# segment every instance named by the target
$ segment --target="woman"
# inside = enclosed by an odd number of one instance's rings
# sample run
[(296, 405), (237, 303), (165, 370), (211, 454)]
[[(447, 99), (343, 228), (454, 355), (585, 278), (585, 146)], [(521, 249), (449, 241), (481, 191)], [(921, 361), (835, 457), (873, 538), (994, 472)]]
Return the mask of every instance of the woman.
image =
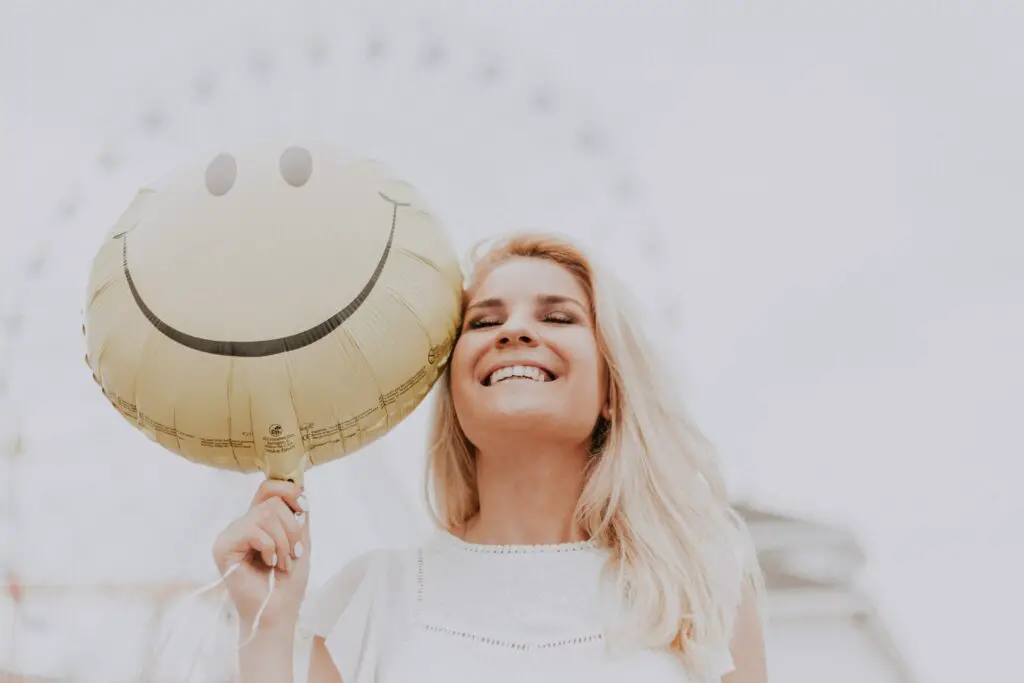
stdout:
[(345, 567), (305, 602), (310, 553), (309, 509), (300, 489), (286, 482), (264, 482), (249, 511), (220, 534), (213, 553), (222, 572), (237, 561), (247, 561), (226, 580), (246, 639), (267, 592), (267, 567), (278, 566), (276, 587), (239, 659), (244, 683), (295, 681), (316, 683), (417, 682), (607, 681), (763, 683), (767, 680), (758, 600), (763, 588), (749, 534), (728, 503), (720, 473), (697, 433), (672, 406), (670, 381), (656, 363), (610, 281), (572, 243), (546, 236), (522, 235), (503, 241), (478, 258), (465, 293), (463, 326), (436, 398), (428, 476), (439, 533), (419, 549), (371, 552)]

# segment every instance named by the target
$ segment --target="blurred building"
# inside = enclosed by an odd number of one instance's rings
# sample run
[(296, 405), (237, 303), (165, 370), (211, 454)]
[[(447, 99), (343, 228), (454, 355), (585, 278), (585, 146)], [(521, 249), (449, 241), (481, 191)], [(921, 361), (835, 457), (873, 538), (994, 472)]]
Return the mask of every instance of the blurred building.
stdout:
[(848, 531), (808, 520), (765, 511), (749, 505), (740, 505), (739, 510), (748, 523), (755, 538), (760, 562), (766, 574), (769, 608), (768, 651), (771, 679), (785, 683), (912, 683), (915, 679), (875, 613), (871, 599), (857, 588), (857, 579), (865, 559), (856, 538)]

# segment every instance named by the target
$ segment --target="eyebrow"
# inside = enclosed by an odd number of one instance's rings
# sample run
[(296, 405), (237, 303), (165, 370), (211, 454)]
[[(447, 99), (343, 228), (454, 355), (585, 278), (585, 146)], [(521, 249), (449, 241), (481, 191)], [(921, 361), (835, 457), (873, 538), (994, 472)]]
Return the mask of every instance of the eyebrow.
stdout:
[[(557, 304), (571, 303), (578, 306), (586, 312), (587, 308), (581, 302), (574, 298), (562, 295), (547, 294), (543, 294), (535, 297), (537, 303), (546, 305)], [(467, 312), (471, 310), (478, 309), (500, 308), (505, 306), (504, 300), (497, 298), (489, 298), (473, 303), (467, 308)]]

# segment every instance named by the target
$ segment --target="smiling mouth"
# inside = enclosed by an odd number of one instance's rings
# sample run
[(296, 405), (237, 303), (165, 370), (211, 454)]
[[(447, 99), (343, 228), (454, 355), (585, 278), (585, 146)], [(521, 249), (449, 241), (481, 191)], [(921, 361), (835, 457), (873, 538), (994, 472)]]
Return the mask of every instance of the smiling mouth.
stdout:
[(128, 248), (128, 235), (135, 226), (111, 237), (122, 240), (122, 268), (130, 292), (140, 311), (156, 329), (179, 344), (197, 351), (215, 355), (238, 357), (266, 357), (300, 349), (325, 337), (349, 319), (368, 297), (376, 285), (387, 262), (394, 240), (399, 208), (410, 204), (395, 201), (382, 192), (378, 192), (381, 198), (392, 205), (392, 219), (388, 238), (374, 271), (359, 293), (345, 306), (329, 318), (303, 331), (284, 337), (254, 341), (242, 340), (215, 340), (198, 337), (172, 327), (153, 312), (143, 299), (135, 283), (129, 267)]
[(491, 386), (505, 382), (516, 381), (526, 381), (540, 383), (545, 383), (553, 381), (557, 378), (554, 374), (544, 369), (534, 366), (514, 365), (500, 368), (489, 374), (481, 383), (485, 386)]

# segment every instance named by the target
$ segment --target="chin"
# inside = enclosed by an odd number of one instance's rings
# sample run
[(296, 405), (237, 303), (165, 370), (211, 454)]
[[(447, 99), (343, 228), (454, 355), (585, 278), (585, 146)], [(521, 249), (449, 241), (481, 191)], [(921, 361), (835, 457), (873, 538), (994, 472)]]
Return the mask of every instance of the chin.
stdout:
[(471, 417), (463, 421), (463, 430), (472, 425), (466, 436), (479, 448), (496, 447), (500, 448), (529, 442), (535, 444), (575, 443), (587, 440), (594, 429), (591, 425), (582, 424), (578, 415), (566, 414), (565, 406), (551, 406), (528, 402), (514, 403), (510, 401), (474, 406)]
[(569, 385), (559, 386), (561, 380), (549, 383), (537, 384), (520, 380), (511, 380), (506, 384), (486, 387), (468, 383), (460, 385), (453, 393), (456, 411), (464, 433), (479, 448), (507, 446), (507, 438), (524, 439), (534, 442), (553, 442), (572, 441), (578, 433), (582, 441), (588, 438), (593, 428), (593, 424), (583, 424), (590, 418), (579, 397), (580, 391)]
[(479, 422), (496, 431), (521, 430), (536, 430), (549, 426), (557, 426), (563, 424), (566, 418), (553, 406), (547, 406), (529, 402), (502, 401), (492, 405), (478, 406), (477, 413)]

